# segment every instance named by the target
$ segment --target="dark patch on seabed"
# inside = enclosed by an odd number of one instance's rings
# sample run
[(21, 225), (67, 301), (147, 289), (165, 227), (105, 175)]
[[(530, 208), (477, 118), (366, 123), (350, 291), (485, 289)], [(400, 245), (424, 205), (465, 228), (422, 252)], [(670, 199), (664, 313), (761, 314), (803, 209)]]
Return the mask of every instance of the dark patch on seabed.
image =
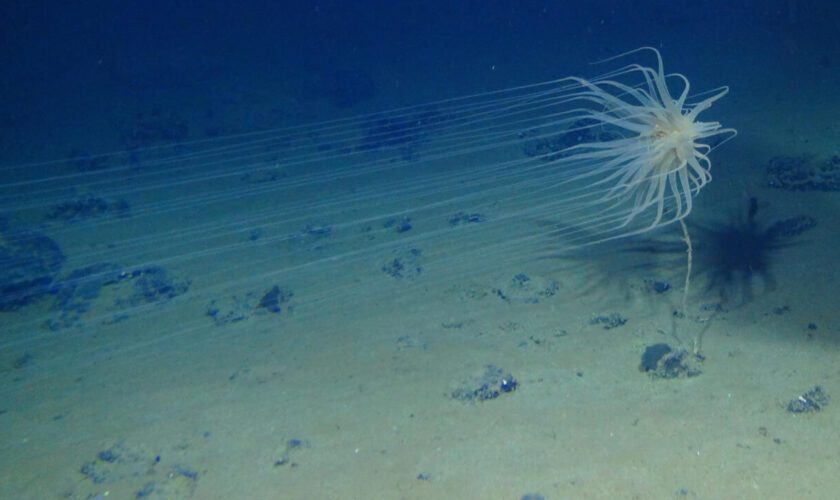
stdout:
[(208, 304), (205, 314), (213, 320), (216, 326), (221, 326), (246, 320), (254, 315), (264, 314), (279, 315), (284, 311), (290, 312), (293, 308), (292, 301), (294, 294), (292, 290), (275, 285), (265, 291), (249, 291), (241, 295), (234, 294), (214, 299)]
[(111, 315), (107, 322), (117, 322), (126, 319), (138, 306), (164, 303), (187, 292), (190, 286), (190, 280), (171, 276), (167, 270), (158, 266), (149, 266), (133, 269), (126, 269), (114, 263), (106, 262), (97, 263), (62, 274), (66, 258), (58, 243), (45, 235), (34, 231), (12, 229), (6, 219), (0, 219), (0, 312), (13, 312), (43, 301), (49, 303), (49, 309), (56, 314), (45, 321), (44, 325), (52, 330), (81, 325), (86, 313), (99, 301), (103, 301), (102, 296), (105, 290), (110, 291), (111, 305), (104, 304)]
[(130, 208), (128, 202), (121, 198), (110, 200), (90, 195), (70, 201), (67, 201), (54, 206), (50, 210), (45, 216), (45, 221), (72, 222), (109, 216), (123, 218), (130, 216)]
[(699, 354), (691, 353), (684, 349), (675, 349), (664, 343), (657, 343), (647, 347), (642, 355), (639, 370), (647, 374), (653, 379), (672, 379), (696, 377), (702, 373), (701, 365), (705, 358)]
[(56, 280), (66, 260), (65, 256), (56, 242), (42, 234), (32, 231), (13, 229), (7, 220), (0, 216), (0, 312), (14, 311), (33, 303), (46, 295), (56, 293)]
[(468, 378), (465, 382), (451, 392), (450, 397), (454, 400), (468, 403), (481, 402), (496, 399), (502, 395), (514, 392), (519, 386), (519, 382), (508, 372), (501, 368), (494, 365), (488, 365), (481, 375)]
[(767, 182), (770, 187), (792, 191), (840, 191), (840, 155), (834, 155), (828, 158), (818, 158), (812, 155), (801, 155), (799, 156), (778, 156), (771, 159), (766, 166)]
[(791, 400), (786, 407), (789, 413), (811, 413), (818, 412), (824, 409), (830, 399), (821, 386), (817, 385), (811, 389)]
[(498, 287), (494, 287), (492, 291), (497, 297), (508, 303), (520, 303), (535, 304), (539, 303), (541, 299), (552, 297), (558, 293), (560, 286), (558, 282), (553, 279), (536, 276), (530, 276), (524, 273), (518, 273), (511, 279), (509, 283)]
[[(166, 451), (156, 453), (121, 441), (100, 451), (91, 459), (86, 461), (80, 466), (78, 471), (82, 481), (71, 490), (64, 491), (62, 496), (79, 498), (83, 495), (88, 495), (84, 498), (101, 499), (107, 498), (109, 490), (131, 490), (133, 498), (190, 498), (194, 493), (198, 482), (205, 472), (200, 472), (181, 461), (184, 451), (191, 445), (187, 440)], [(203, 439), (208, 439), (211, 435), (205, 431)]]
[(417, 248), (409, 248), (395, 251), (394, 256), (387, 261), (381, 268), (382, 272), (389, 276), (399, 280), (413, 280), (419, 277), (424, 271), (424, 261), (422, 251)]
[[(762, 284), (765, 291), (772, 291), (775, 287), (774, 266), (785, 264), (776, 257), (779, 251), (802, 242), (801, 237), (816, 227), (819, 221), (809, 215), (797, 215), (767, 223), (761, 220), (759, 200), (753, 197), (746, 201), (746, 211), (731, 216), (727, 219), (708, 222), (690, 222), (693, 247), (693, 282), (705, 282), (705, 292), (718, 294), (723, 303), (737, 302), (748, 303), (759, 289), (757, 285)], [(671, 259), (674, 266), (684, 266), (686, 246), (683, 242), (654, 240), (642, 242), (628, 242), (622, 251), (650, 254)], [(654, 267), (654, 263), (644, 263), (643, 267)]]

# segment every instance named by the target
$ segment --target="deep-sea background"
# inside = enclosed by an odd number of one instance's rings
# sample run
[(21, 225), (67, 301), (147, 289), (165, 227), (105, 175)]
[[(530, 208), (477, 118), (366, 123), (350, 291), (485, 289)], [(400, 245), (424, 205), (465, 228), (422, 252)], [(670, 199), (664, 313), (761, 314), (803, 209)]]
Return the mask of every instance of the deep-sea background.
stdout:
[[(838, 13), (832, 2), (551, 2), (526, 4), (509, 2), (382, 2), (298, 3), (154, 2), (76, 3), (71, 10), (58, 2), (3, 4), (0, 148), (4, 165), (40, 160), (69, 159), (87, 154), (252, 131), (546, 80), (572, 74), (598, 74), (600, 69), (587, 63), (645, 44), (661, 48), (669, 71), (685, 72), (697, 90), (728, 84), (733, 92), (714, 109), (714, 118), (739, 130), (737, 162), (713, 156), (715, 179), (699, 202), (708, 211), (742, 210), (752, 187), (764, 184), (767, 159), (782, 154), (833, 154), (837, 149)], [(327, 463), (326, 485), (351, 485), (353, 477), (370, 478), (383, 463), (365, 452), (381, 441), (399, 486), (477, 489), (475, 484), (446, 477), (458, 454), (441, 457), (425, 448), (401, 456), (394, 444), (458, 428), (447, 415), (473, 414), (447, 399), (425, 400), (423, 395), (443, 391), (423, 382), (388, 395), (407, 408), (420, 400), (432, 416), (444, 415), (433, 429), (401, 420), (404, 437), (379, 436), (359, 422), (383, 423), (392, 408), (369, 405), (357, 422), (353, 411), (382, 385), (344, 401), (341, 390), (356, 384), (345, 372), (327, 372), (326, 379), (306, 378), (331, 366), (355, 366), (360, 357), (376, 368), (393, 350), (359, 339), (352, 343), (379, 350), (360, 354), (340, 344), (324, 350), (329, 364), (292, 370), (284, 363), (289, 351), (265, 356), (282, 362), (280, 368), (253, 354), (241, 368), (224, 374), (235, 390), (221, 397), (210, 380), (212, 401), (200, 397), (203, 381), (189, 377), (230, 361), (204, 345), (160, 344), (170, 359), (182, 359), (166, 380), (183, 380), (150, 397), (161, 405), (134, 409), (128, 399), (117, 409), (98, 399), (96, 377), (86, 370), (80, 395), (72, 394), (60, 414), (51, 409), (63, 394), (34, 393), (35, 432), (22, 437), (18, 427), (4, 427), (6, 477), (36, 478), (43, 474), (33, 464), (57, 465), (42, 483), (48, 494), (59, 494), (55, 476), (80, 482), (61, 486), (75, 493), (118, 486), (109, 480), (145, 474), (161, 452), (162, 466), (176, 481), (158, 481), (156, 488), (188, 493), (198, 486), (281, 472), (290, 461), (304, 461), (297, 476), (272, 476), (255, 484), (266, 490), (277, 481), (291, 491), (311, 491), (321, 473), (305, 463)], [(564, 404), (569, 380), (577, 379), (566, 348), (511, 364), (528, 367), (524, 389), (545, 391), (545, 397), (523, 392), (502, 403), (510, 416), (524, 409), (529, 419), (476, 420), (489, 431), (447, 445), (469, 458), (471, 451), (506, 450), (513, 462), (482, 463), (482, 469), (514, 491), (551, 491), (547, 477), (575, 470), (571, 462), (549, 474), (541, 469), (552, 457), (518, 452), (540, 450), (527, 430), (550, 428), (549, 421), (560, 421), (581, 435), (579, 458), (597, 456), (598, 444), (611, 452), (628, 450), (599, 440), (606, 412), (622, 411), (621, 380), (639, 381), (614, 367), (634, 368), (647, 338), (634, 338), (632, 349), (593, 335), (585, 341), (563, 332), (577, 352), (584, 387), (576, 405)], [(667, 419), (642, 418), (639, 432), (667, 429), (678, 419), (713, 420), (715, 404), (727, 418), (719, 434), (698, 439), (705, 455), (732, 456), (732, 476), (745, 467), (730, 448), (732, 435), (742, 431), (782, 441), (830, 435), (831, 415), (807, 421), (814, 431), (798, 437), (781, 409), (745, 400), (746, 413), (732, 411), (701, 386), (660, 385), (651, 391), (684, 391), (710, 403), (711, 413), (683, 415), (674, 404), (660, 409)], [(787, 360), (799, 370), (788, 387), (776, 388), (780, 378), (745, 379), (755, 399), (789, 398), (826, 375), (821, 361), (812, 366), (796, 363), (814, 357), (797, 340), (805, 333), (770, 330), (751, 336), (744, 326), (737, 343), (718, 338), (709, 349), (728, 347), (730, 356), (755, 369)], [(820, 473), (832, 456), (779, 450), (777, 456), (815, 473), (804, 486), (817, 485), (816, 493), (831, 491), (831, 478)], [(344, 440), (298, 422), (273, 434), (259, 424), (310, 413), (319, 425), (326, 411), (347, 429)], [(55, 353), (19, 350), (10, 356), (8, 376), (24, 381)], [(633, 487), (643, 492), (703, 491), (711, 486), (693, 477), (650, 485), (650, 466)], [(219, 415), (219, 424), (193, 429), (183, 415), (233, 414), (241, 407), (252, 416), (244, 431)], [(538, 331), (534, 345), (560, 341), (512, 310), (499, 320), (504, 328)], [(800, 210), (817, 216), (824, 229), (833, 217), (831, 198), (807, 193)], [(586, 476), (567, 491), (605, 492), (632, 478), (632, 467), (601, 483)], [(710, 387), (744, 391), (719, 375), (735, 368), (717, 352), (706, 375)], [(98, 434), (66, 435), (61, 429), (87, 417), (117, 422)], [(670, 448), (645, 441), (626, 457), (661, 465)], [(435, 351), (437, 371), (456, 366), (479, 349), (465, 339), (463, 349), (450, 355)], [(360, 442), (365, 460), (348, 471), (346, 456), (337, 453), (335, 463), (323, 460), (330, 450), (342, 451)], [(826, 282), (837, 272), (824, 245), (807, 248), (810, 262), (823, 263)], [(810, 299), (823, 336), (836, 332), (829, 309)], [(341, 389), (304, 398), (297, 392), (314, 380), (330, 382)], [(125, 364), (125, 372), (98, 374), (104, 378), (153, 378), (142, 365)], [(761, 202), (790, 207), (790, 193), (764, 190)], [(398, 338), (398, 349), (423, 351), (424, 338)], [(285, 392), (259, 392), (278, 369)], [(54, 460), (22, 461), (35, 449), (56, 451)], [(33, 492), (37, 486), (7, 482), (11, 492)], [(140, 420), (133, 415), (147, 411), (152, 425), (130, 428)], [(186, 319), (213, 328), (201, 310)], [(723, 466), (719, 484), (738, 485)], [(72, 457), (66, 444), (79, 441), (84, 452)], [(782, 355), (763, 350), (781, 337)], [(770, 425), (756, 429), (755, 414), (763, 412)], [(786, 316), (805, 328), (800, 308)], [(783, 290), (775, 307), (794, 297), (791, 290)], [(350, 373), (369, 384), (370, 371)], [(636, 324), (662, 325), (631, 314)], [(818, 283), (811, 288), (823, 296), (832, 292)], [(498, 419), (498, 406), (479, 410)], [(13, 459), (25, 463), (26, 470), (14, 470)], [(494, 474), (505, 463), (510, 477)], [(138, 494), (154, 492), (129, 484)], [(22, 177), (39, 176), (36, 166)], [(758, 443), (739, 437), (764, 454)], [(410, 366), (412, 356), (397, 359)], [(537, 384), (542, 375), (553, 383)]]
[[(58, 2), (6, 3), (2, 6), (2, 135), (4, 163), (61, 158), (71, 146), (93, 153), (119, 146), (139, 113), (165, 112), (187, 121), (188, 137), (272, 127), (289, 116), (304, 122), (335, 115), (335, 108), (318, 108), (318, 99), (350, 109), (369, 97), (366, 109), (420, 102), (579, 74), (590, 62), (637, 46), (652, 45), (663, 50), (670, 68), (689, 74), (696, 89), (728, 84), (734, 88), (725, 108), (727, 125), (737, 127), (761, 153), (774, 145), (759, 142), (768, 102), (781, 107), (791, 127), (807, 128), (830, 90), (838, 49), (836, 5), (829, 1), (650, 1), (639, 4), (622, 1), (512, 3), (504, 1), (426, 2), (372, 1), (356, 2), (140, 2), (82, 2), (69, 10)], [(813, 108), (786, 107), (786, 96), (803, 93), (802, 81), (807, 81)], [(296, 107), (278, 96), (293, 97)]]

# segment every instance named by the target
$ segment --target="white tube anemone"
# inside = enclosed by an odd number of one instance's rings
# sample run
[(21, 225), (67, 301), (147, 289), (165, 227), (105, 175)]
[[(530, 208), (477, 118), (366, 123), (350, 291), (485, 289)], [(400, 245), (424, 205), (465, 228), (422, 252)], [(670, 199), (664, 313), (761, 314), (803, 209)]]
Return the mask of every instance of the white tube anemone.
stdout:
[[(186, 265), (208, 270), (203, 279), (231, 289), (251, 289), (270, 278), (295, 286), (298, 315), (308, 310), (321, 316), (324, 303), (338, 310), (353, 298), (367, 268), (382, 269), (382, 263), (406, 248), (422, 250), (425, 286), (441, 285), (530, 263), (550, 245), (554, 253), (648, 231), (688, 216), (699, 191), (711, 180), (709, 155), (716, 135), (735, 135), (735, 130), (698, 119), (727, 89), (691, 95), (687, 77), (665, 73), (659, 51), (646, 47), (616, 57), (647, 51), (657, 58), (653, 68), (633, 63), (592, 79), (573, 77), (309, 124), (290, 123), (285, 127), (74, 159), (92, 168), (69, 168), (66, 161), (0, 167), (0, 210), (22, 220), (36, 220), (78, 192), (94, 192), (103, 199), (125, 199), (131, 206), (132, 225), (120, 218), (92, 218), (52, 229), (51, 234), (81, 246), (65, 246), (65, 253), (84, 257), (79, 266), (115, 261), (134, 268)], [(366, 289), (365, 297), (374, 297), (376, 289)], [(389, 290), (385, 285), (379, 291), (387, 297)]]
[[(594, 212), (581, 230), (594, 238), (577, 238), (577, 242), (588, 243), (641, 233), (686, 217), (692, 210), (693, 198), (711, 179), (711, 163), (707, 155), (712, 148), (705, 140), (720, 135), (735, 136), (736, 130), (722, 127), (719, 122), (701, 122), (698, 116), (729, 91), (725, 86), (692, 105), (686, 102), (690, 87), (687, 78), (680, 74), (665, 74), (660, 54), (656, 49), (645, 47), (616, 57), (644, 50), (654, 52), (658, 63), (656, 68), (630, 65), (605, 76), (590, 80), (570, 78), (583, 89), (568, 96), (568, 101), (583, 104), (574, 114), (592, 123), (591, 127), (602, 127), (612, 132), (613, 140), (587, 142), (569, 147), (552, 164), (570, 174), (560, 177), (556, 185), (578, 183), (572, 202)], [(674, 99), (668, 85), (670, 78), (683, 84), (678, 97)], [(627, 84), (620, 79), (641, 76), (641, 83)], [(570, 231), (567, 225), (560, 233)], [(565, 203), (564, 209), (573, 208)]]
[[(709, 156), (715, 136), (736, 134), (716, 122), (699, 122), (700, 115), (727, 92), (725, 88), (692, 96), (685, 76), (665, 73), (658, 51), (639, 48), (657, 56), (654, 67), (630, 64), (593, 79), (573, 77), (308, 124), (289, 122), (278, 128), (49, 162), (0, 166), (0, 212), (16, 221), (43, 221), (46, 214), (95, 212), (71, 224), (49, 223), (49, 238), (56, 238), (77, 269), (91, 272), (67, 281), (73, 289), (119, 282), (108, 262), (141, 274), (152, 266), (199, 275), (187, 292), (171, 299), (165, 307), (143, 301), (120, 311), (140, 322), (137, 331), (146, 331), (149, 321), (162, 326), (153, 339), (125, 344), (125, 335), (103, 336), (111, 344), (92, 343), (86, 352), (70, 350), (88, 365), (120, 354), (133, 363), (162, 359), (160, 352), (182, 353), (169, 346), (222, 345), (234, 336), (206, 336), (208, 305), (229, 297), (235, 305), (277, 283), (294, 290), (294, 323), (310, 326), (334, 323), (343, 330), (357, 314), (390, 315), (388, 324), (401, 324), (405, 308), (436, 290), (456, 290), (525, 269), (549, 246), (554, 253), (648, 231), (688, 216), (699, 191), (711, 180)], [(30, 334), (46, 322), (35, 313), (5, 328), (1, 347), (25, 352), (64, 353), (58, 344), (87, 338), (89, 329), (80, 327), (61, 336)], [(100, 204), (89, 210), (77, 193), (97, 193), (93, 201), (114, 200), (131, 206), (129, 224), (122, 216), (100, 216)], [(33, 251), (31, 233), (8, 231), (0, 219), (0, 244), (11, 246), (10, 256)], [(53, 359), (38, 358), (44, 377), (61, 377), (84, 368), (57, 354)], [(21, 281), (8, 288), (6, 305), (23, 300), (40, 289)], [(96, 306), (84, 319), (88, 325), (113, 325), (114, 310)], [(182, 306), (188, 314), (171, 317), (167, 311)], [(405, 286), (394, 280), (422, 281), (422, 286)], [(29, 269), (11, 269), (9, 276), (26, 275)]]

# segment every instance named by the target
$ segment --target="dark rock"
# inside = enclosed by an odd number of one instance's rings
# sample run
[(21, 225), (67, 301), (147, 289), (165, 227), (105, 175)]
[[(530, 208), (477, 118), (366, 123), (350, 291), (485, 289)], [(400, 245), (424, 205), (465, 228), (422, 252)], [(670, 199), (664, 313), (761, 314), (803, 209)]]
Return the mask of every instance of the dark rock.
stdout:
[(100, 461), (111, 463), (116, 462), (119, 458), (119, 453), (118, 453), (111, 449), (107, 449), (109, 450), (104, 450), (99, 452), (97, 456)]
[(307, 224), (301, 231), (294, 242), (305, 247), (310, 250), (316, 251), (321, 250), (329, 243), (329, 239), (333, 234), (333, 229), (331, 225), (327, 224)]
[(792, 400), (787, 404), (787, 411), (794, 413), (809, 413), (821, 411), (829, 402), (829, 398), (820, 385), (817, 386)]
[(292, 438), (287, 441), (281, 458), (275, 461), (273, 465), (276, 467), (283, 466), (288, 464), (292, 467), (296, 467), (298, 464), (291, 461), (291, 456), (301, 450), (310, 448), (311, 444), (308, 440), (299, 438)]
[(611, 329), (622, 326), (627, 322), (628, 319), (617, 313), (613, 313), (609, 315), (600, 315), (590, 320), (590, 324), (595, 325), (602, 325), (604, 329)]
[(135, 494), (135, 498), (146, 498), (150, 496), (155, 492), (155, 488), (156, 484), (153, 482), (148, 482), (139, 490)]
[(297, 438), (293, 438), (286, 441), (286, 449), (289, 451), (301, 448), (310, 448), (311, 446), (308, 440)]
[(480, 213), (470, 213), (458, 212), (449, 218), (448, 222), (450, 226), (456, 226), (465, 224), (469, 224), (485, 222), (488, 218), (486, 216)]
[(703, 360), (703, 356), (693, 354), (683, 349), (673, 350), (659, 357), (654, 370), (644, 370), (654, 378), (669, 379), (694, 377), (701, 374), (700, 364)]
[(799, 156), (778, 156), (770, 159), (766, 167), (769, 186), (792, 191), (840, 191), (840, 155), (835, 155), (826, 159), (820, 160), (807, 155)]
[(174, 473), (188, 479), (193, 481), (197, 481), (199, 475), (197, 471), (178, 465), (173, 467)]
[(275, 285), (266, 293), (262, 297), (259, 302), (259, 307), (264, 309), (272, 313), (278, 314), (282, 312), (282, 307), (290, 301), (293, 295), (292, 291), (287, 291)]
[(772, 310), (773, 313), (777, 315), (782, 315), (787, 313), (790, 312), (790, 307), (787, 305), (784, 305), (780, 306), (775, 306)]
[(541, 299), (554, 296), (559, 290), (560, 286), (558, 282), (550, 278), (546, 278), (537, 276), (530, 276), (524, 273), (519, 273), (514, 276), (508, 284), (492, 289), (492, 293), (508, 303), (520, 303), (537, 304)]
[(394, 219), (390, 219), (386, 221), (383, 225), (383, 227), (388, 228), (394, 228), (397, 233), (401, 233), (406, 232), (412, 229), (413, 227), (411, 219), (407, 217), (400, 220)]
[(397, 339), (397, 346), (398, 350), (404, 350), (413, 349), (426, 350), (428, 347), (428, 342), (424, 339), (409, 335), (403, 335)]
[(397, 252), (397, 256), (382, 266), (381, 270), (390, 276), (397, 279), (412, 279), (416, 278), (423, 272), (422, 253), (418, 248), (412, 248), (407, 250), (401, 250)]
[(105, 216), (126, 217), (130, 214), (130, 209), (128, 203), (123, 199), (117, 199), (113, 201), (108, 201), (104, 199), (92, 196), (88, 196), (74, 201), (68, 201), (53, 207), (44, 218), (47, 220), (69, 222), (75, 222), (81, 220)]
[(82, 465), (80, 469), (80, 473), (95, 484), (101, 484), (105, 482), (108, 478), (107, 472), (97, 469), (97, 462), (89, 462)]
[(503, 377), (502, 377), (499, 383), (499, 387), (503, 393), (508, 393), (514, 391), (518, 388), (518, 381), (511, 375), (509, 374)]
[(258, 292), (252, 291), (247, 293), (243, 296), (235, 295), (213, 300), (208, 304), (205, 314), (213, 320), (216, 326), (220, 326), (245, 320), (253, 314), (269, 313), (280, 314), (285, 308), (288, 312), (292, 310), (291, 300), (294, 295), (292, 291), (276, 285), (266, 292)]
[[(68, 275), (56, 281), (55, 301), (52, 308), (60, 312), (59, 318), (49, 320), (46, 325), (54, 330), (77, 325), (84, 315), (88, 312), (105, 287), (114, 287), (116, 297), (115, 304), (117, 308), (129, 309), (139, 305), (166, 301), (187, 291), (189, 287), (189, 281), (172, 280), (162, 267), (149, 267), (127, 272), (117, 265), (110, 263), (99, 263), (75, 270)], [(127, 314), (115, 314), (109, 322), (114, 323), (127, 319)]]
[(217, 326), (238, 322), (247, 319), (254, 306), (249, 305), (247, 301), (241, 300), (234, 295), (228, 299), (222, 300), (213, 300), (207, 307), (205, 314), (211, 318)]
[(54, 294), (57, 289), (54, 282), (66, 259), (59, 246), (54, 240), (35, 232), (16, 230), (12, 230), (4, 219), (0, 219), (0, 311), (13, 311), (30, 304), (47, 295)]
[(484, 383), (476, 388), (459, 388), (453, 391), (451, 395), (453, 399), (466, 402), (477, 401), (483, 401), (497, 398), (500, 394), (498, 388), (494, 385)]
[[(135, 448), (119, 442), (98, 453), (95, 459), (82, 465), (79, 470), (82, 475), (95, 486), (96, 490), (101, 490), (103, 484), (111, 486), (119, 484), (124, 485), (134, 485), (134, 498), (190, 498), (199, 477), (199, 472), (182, 464), (175, 464), (171, 466), (162, 466), (160, 456), (141, 448)], [(93, 498), (92, 494), (84, 498)]]
[(663, 357), (672, 352), (672, 348), (668, 344), (662, 343), (657, 343), (647, 347), (642, 355), (641, 362), (639, 367), (640, 371), (647, 372), (652, 371), (657, 369), (659, 362)]
[(129, 305), (134, 306), (167, 301), (188, 291), (190, 284), (189, 280), (176, 281), (169, 277), (168, 272), (163, 268), (156, 266), (151, 266), (146, 268), (133, 271), (131, 275), (133, 279), (134, 289), (134, 293), (127, 298), (124, 302)]
[(451, 392), (450, 396), (457, 401), (468, 402), (480, 402), (498, 398), (501, 394), (514, 392), (519, 385), (518, 382), (511, 374), (507, 373), (502, 369), (492, 365), (488, 365), (481, 376), (470, 379), (467, 383)]
[(103, 287), (115, 284), (131, 277), (126, 273), (120, 267), (110, 263), (100, 263), (75, 270), (58, 282), (58, 290), (54, 307), (60, 311), (64, 322), (71, 322), (90, 309), (91, 301), (99, 296)]
[(332, 236), (332, 227), (327, 224), (317, 225), (311, 224), (307, 224), (301, 232), (302, 236), (303, 236), (310, 241), (318, 240), (323, 238), (327, 238)]

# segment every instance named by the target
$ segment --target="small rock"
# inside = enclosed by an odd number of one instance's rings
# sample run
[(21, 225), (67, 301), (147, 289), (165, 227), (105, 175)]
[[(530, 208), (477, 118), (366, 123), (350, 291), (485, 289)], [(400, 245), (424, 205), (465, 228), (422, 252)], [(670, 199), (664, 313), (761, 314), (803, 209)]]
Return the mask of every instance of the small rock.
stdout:
[(590, 324), (595, 325), (602, 325), (604, 329), (611, 329), (622, 326), (627, 323), (627, 319), (618, 313), (613, 313), (609, 315), (601, 315), (597, 316), (590, 321)]
[(789, 402), (787, 406), (787, 410), (792, 413), (811, 413), (820, 411), (829, 403), (829, 398), (820, 385), (818, 385)]

